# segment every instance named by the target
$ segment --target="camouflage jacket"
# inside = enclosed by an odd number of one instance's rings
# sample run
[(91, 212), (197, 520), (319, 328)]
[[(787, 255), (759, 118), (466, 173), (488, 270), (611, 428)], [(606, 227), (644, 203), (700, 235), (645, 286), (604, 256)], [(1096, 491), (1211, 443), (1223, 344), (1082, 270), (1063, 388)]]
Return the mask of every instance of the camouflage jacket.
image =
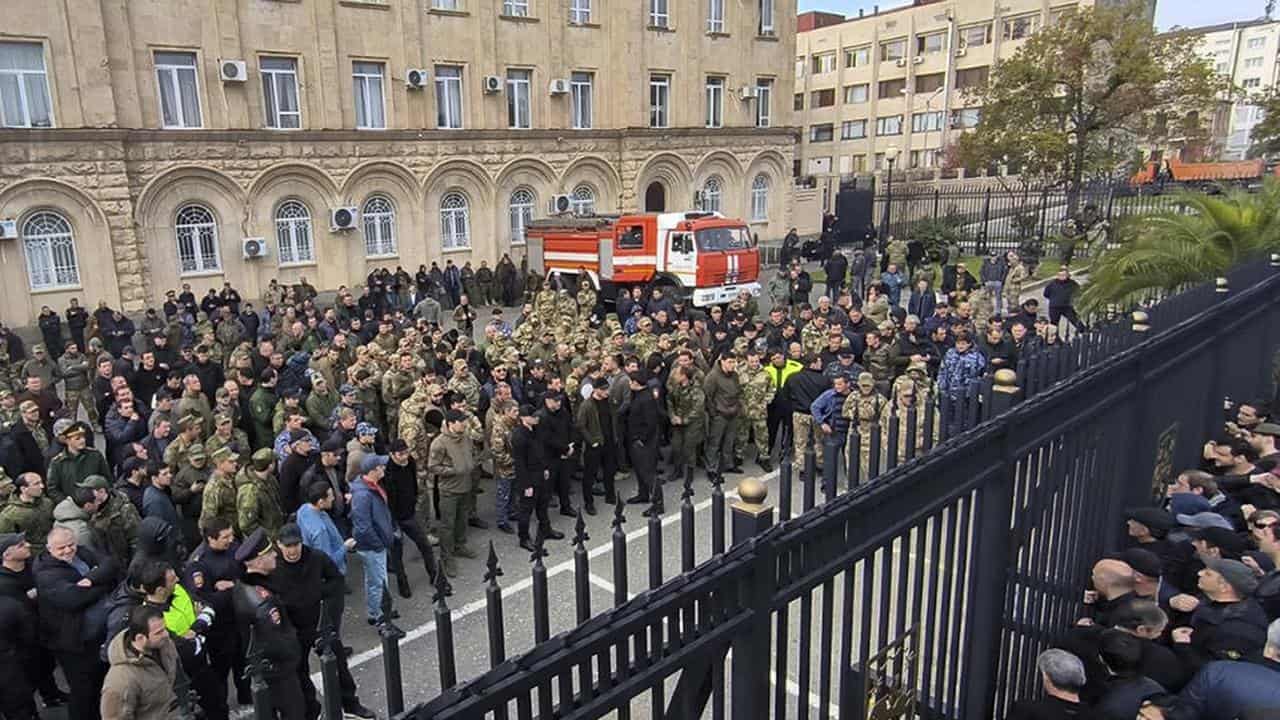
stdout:
[(512, 454), (511, 439), (513, 425), (503, 418), (498, 418), (493, 422), (489, 435), (489, 442), (492, 455), (493, 469), (494, 476), (498, 478), (510, 478), (515, 476), (514, 462)]
[(775, 392), (769, 373), (762, 367), (753, 371), (745, 368), (739, 375), (742, 386), (744, 416), (750, 419), (757, 419), (764, 418), (767, 414), (767, 407), (773, 400)]
[(684, 426), (698, 426), (706, 420), (706, 406), (705, 393), (702, 382), (692, 382), (682, 385), (676, 384), (671, 387), (667, 395), (668, 413), (670, 417), (680, 417)]
[(240, 471), (236, 479), (236, 527), (241, 538), (246, 537), (261, 526), (272, 539), (276, 536), (284, 522), (284, 518), (277, 480), (274, 473), (270, 471), (264, 478), (249, 467)]
[(0, 510), (0, 534), (19, 532), (25, 533), (31, 545), (33, 554), (44, 551), (46, 538), (54, 523), (53, 518), (54, 503), (51, 499), (42, 496), (29, 503), (24, 502), (15, 496), (11, 501)]
[(209, 478), (203, 494), (200, 521), (202, 525), (212, 518), (219, 518), (229, 523), (232, 527), (236, 527), (237, 515), (237, 491), (234, 478), (224, 477), (215, 471)]
[(120, 492), (112, 490), (106, 504), (90, 518), (89, 524), (106, 545), (106, 549), (122, 568), (127, 567), (136, 547), (139, 524), (141, 520), (137, 509), (129, 498)]

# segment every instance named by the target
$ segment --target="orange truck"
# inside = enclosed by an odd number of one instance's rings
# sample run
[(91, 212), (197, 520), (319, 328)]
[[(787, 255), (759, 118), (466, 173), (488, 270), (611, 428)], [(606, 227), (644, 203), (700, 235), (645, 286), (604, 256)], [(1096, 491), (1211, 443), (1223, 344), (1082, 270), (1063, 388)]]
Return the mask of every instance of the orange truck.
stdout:
[(545, 277), (560, 277), (572, 288), (584, 274), (607, 301), (615, 299), (619, 291), (638, 286), (663, 286), (666, 291), (685, 298), (697, 307), (728, 303), (744, 289), (757, 297), (760, 293), (760, 258), (756, 241), (743, 221), (710, 212), (666, 212), (616, 215), (581, 216), (563, 215), (530, 222), (526, 230), (528, 266)]
[[(1187, 183), (1223, 183), (1257, 181), (1266, 174), (1266, 166), (1264, 160), (1260, 159), (1233, 161), (1185, 163), (1176, 159), (1168, 160), (1167, 168), (1170, 175), (1166, 179), (1172, 182)], [(1146, 185), (1155, 183), (1161, 166), (1155, 162), (1149, 162), (1129, 181), (1134, 185)], [(1280, 177), (1280, 165), (1273, 173)]]

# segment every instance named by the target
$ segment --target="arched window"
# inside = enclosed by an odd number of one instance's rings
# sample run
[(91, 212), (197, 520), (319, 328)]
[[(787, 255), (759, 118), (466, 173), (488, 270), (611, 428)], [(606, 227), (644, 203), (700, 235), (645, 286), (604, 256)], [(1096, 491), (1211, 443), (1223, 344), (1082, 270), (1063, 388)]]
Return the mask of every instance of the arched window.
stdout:
[(70, 224), (62, 215), (48, 210), (31, 215), (22, 225), (23, 244), (27, 261), (30, 285), (33, 290), (39, 290), (78, 286), (80, 281), (74, 241)]
[(703, 203), (702, 210), (708, 212), (717, 212), (721, 211), (722, 201), (722, 181), (719, 176), (713, 175), (706, 180), (703, 189)]
[(459, 192), (453, 191), (445, 194), (440, 203), (440, 208), (442, 239), (442, 247), (446, 249), (465, 248), (470, 247), (469, 234), (469, 205), (466, 196)]
[(211, 211), (202, 205), (192, 204), (181, 207), (176, 215), (175, 230), (180, 271), (183, 275), (197, 273), (217, 272), (221, 270), (220, 263), (216, 222)]
[(397, 254), (397, 248), (395, 232), (395, 210), (390, 200), (384, 196), (374, 195), (367, 199), (361, 212), (367, 257), (393, 256)]
[(515, 245), (521, 245), (525, 243), (525, 231), (533, 216), (533, 212), (536, 199), (532, 189), (521, 187), (513, 191), (509, 199), (510, 244)]
[(574, 188), (571, 198), (571, 203), (572, 211), (578, 215), (590, 215), (595, 213), (595, 208), (596, 196), (594, 188), (586, 184), (581, 184)]
[(276, 212), (276, 226), (279, 260), (280, 265), (315, 262), (315, 256), (310, 212), (306, 205), (296, 200), (290, 200), (281, 204)]
[(769, 183), (768, 179), (763, 173), (754, 178), (751, 189), (751, 221), (762, 222), (767, 221), (768, 217), (768, 205)]

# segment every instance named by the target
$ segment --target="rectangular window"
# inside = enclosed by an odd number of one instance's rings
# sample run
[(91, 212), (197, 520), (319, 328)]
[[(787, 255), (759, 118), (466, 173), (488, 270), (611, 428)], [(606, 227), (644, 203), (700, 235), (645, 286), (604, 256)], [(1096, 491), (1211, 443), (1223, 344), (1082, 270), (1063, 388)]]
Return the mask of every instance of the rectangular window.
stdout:
[(857, 173), (861, 173), (866, 171), (866, 154), (856, 154), (851, 157), (851, 162), (850, 167), (852, 172)]
[(1003, 22), (1003, 39), (1008, 40), (1017, 40), (1027, 38), (1038, 29), (1040, 18), (1038, 13), (1005, 19)]
[(164, 52), (156, 51), (154, 58), (158, 82), (163, 128), (200, 128), (202, 124), (195, 54), (183, 52)]
[(915, 113), (912, 116), (912, 132), (915, 133), (938, 131), (942, 129), (943, 111), (929, 111), (931, 112)]
[(873, 167), (875, 171), (884, 170), (887, 166), (887, 161), (885, 153), (879, 152), (874, 154)]
[(985, 86), (988, 82), (989, 70), (988, 66), (956, 70), (955, 85), (956, 89), (962, 89)]
[(882, 43), (880, 44), (880, 59), (882, 62), (887, 61), (894, 61), (904, 58), (906, 54), (907, 44), (906, 39), (900, 39)]
[(1260, 87), (1261, 83), (1261, 78), (1247, 78), (1242, 81), (1242, 87), (1247, 89), (1251, 89)]
[(793, 100), (793, 111), (800, 111), (804, 110), (804, 93), (795, 93)]
[(1052, 9), (1049, 14), (1049, 25), (1058, 25), (1075, 12), (1075, 7), (1069, 6), (1065, 7)]
[(964, 108), (953, 111), (951, 118), (951, 127), (961, 129), (971, 129), (977, 126), (980, 118), (980, 108)]
[(917, 36), (917, 54), (933, 54), (940, 53), (945, 49), (946, 33), (932, 33), (932, 34)]
[(812, 108), (817, 108), (830, 107), (835, 105), (835, 89), (824, 89), (815, 91), (811, 93), (811, 100), (810, 104)]
[(877, 118), (877, 127), (876, 132), (877, 136), (898, 135), (902, 133), (902, 115), (894, 115)]
[(437, 112), (437, 127), (443, 129), (459, 129), (463, 127), (462, 83), (462, 66), (438, 65), (434, 68)]
[(870, 64), (870, 46), (856, 48), (844, 49), (844, 63), (846, 68), (862, 67)]
[(659, 128), (669, 127), (670, 119), (670, 94), (671, 76), (664, 74), (650, 75), (649, 86), (650, 96), (649, 100), (650, 112), (649, 126)]
[(895, 79), (882, 81), (878, 84), (878, 99), (891, 99), (901, 97), (906, 87), (906, 78)]
[(1250, 49), (1256, 49), (1265, 47), (1266, 43), (1266, 37), (1254, 37), (1247, 40), (1247, 47)]
[(866, 137), (867, 120), (861, 119), (859, 120), (848, 120), (842, 122), (841, 131), (841, 140), (861, 139)]
[(529, 14), (529, 5), (528, 0), (504, 0), (503, 5), (503, 14), (507, 16), (520, 17), (527, 17)]
[(706, 104), (706, 128), (718, 128), (723, 126), (725, 78), (721, 77), (708, 77), (705, 84)]
[(431, 7), (435, 9), (452, 10), (460, 10), (460, 0), (431, 0)]
[(268, 128), (279, 129), (297, 129), (301, 127), (301, 115), (298, 95), (297, 62), (295, 58), (263, 57), (260, 62), (264, 95), (265, 124)]
[(910, 154), (910, 167), (915, 168), (929, 168), (934, 167), (936, 163), (937, 151), (933, 149), (925, 149), (921, 150), (912, 150)]
[(589, 72), (572, 72), (570, 82), (572, 109), (572, 128), (577, 129), (590, 129), (593, 125), (593, 74)]
[(812, 56), (812, 71), (814, 75), (836, 71), (836, 54), (832, 52), (830, 53), (817, 54)]
[(506, 82), (508, 113), (508, 127), (512, 129), (527, 129), (531, 127), (530, 108), (531, 70), (521, 69), (509, 69), (507, 73)]
[(795, 61), (795, 76), (797, 79), (805, 77), (806, 59), (803, 57), (797, 57)]
[(0, 42), (0, 126), (44, 128), (53, 127), (53, 118), (44, 60), (43, 46), (39, 43), (13, 42)]
[(1216, 63), (1215, 72), (1219, 74), (1225, 75), (1229, 73), (1229, 67), (1228, 63), (1224, 62)]
[(588, 24), (592, 22), (592, 13), (591, 0), (571, 0), (570, 13), (569, 22), (573, 24)]
[(828, 142), (833, 140), (833, 124), (829, 123), (812, 125), (810, 129), (810, 142), (814, 143), (819, 142)]
[(710, 33), (723, 33), (725, 28), (725, 0), (707, 0), (708, 4), (708, 8), (706, 24), (706, 31)]
[(983, 24), (966, 27), (959, 30), (959, 43), (960, 47), (977, 47), (989, 44), (992, 40), (990, 23)]
[(917, 75), (915, 79), (915, 93), (922, 94), (932, 93), (939, 90), (944, 86), (945, 73), (937, 73), (928, 75)]
[(1263, 57), (1253, 57), (1251, 58), (1246, 58), (1244, 62), (1244, 68), (1251, 69), (1261, 68), (1263, 65)]
[(769, 127), (771, 124), (771, 103), (773, 84), (773, 79), (757, 79), (756, 122), (756, 127)]
[(844, 91), (844, 104), (860, 104), (868, 102), (869, 88), (867, 83), (845, 86)]
[(384, 64), (375, 62), (353, 62), (353, 78), (357, 129), (386, 129), (383, 88)]
[(774, 0), (759, 0), (759, 13), (760, 17), (759, 28), (759, 34), (763, 36), (771, 36), (775, 35), (774, 19)]
[(649, 0), (649, 25), (653, 27), (666, 29), (670, 27), (670, 20), (668, 0)]

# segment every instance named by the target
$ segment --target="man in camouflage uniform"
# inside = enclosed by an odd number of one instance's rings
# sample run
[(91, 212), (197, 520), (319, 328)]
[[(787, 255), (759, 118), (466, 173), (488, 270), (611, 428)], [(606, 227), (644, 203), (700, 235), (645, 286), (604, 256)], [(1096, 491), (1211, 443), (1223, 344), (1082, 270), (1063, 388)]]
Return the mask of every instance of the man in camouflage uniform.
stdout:
[(210, 456), (222, 447), (231, 447), (236, 454), (241, 464), (247, 464), (252, 451), (246, 433), (235, 425), (231, 416), (220, 413), (215, 415), (215, 431), (204, 443), (205, 453)]
[(437, 405), (444, 397), (444, 387), (431, 382), (424, 376), (418, 379), (413, 394), (401, 404), (398, 425), (399, 438), (405, 441), (415, 462), (421, 508), (423, 515), (431, 519), (434, 508), (430, 487), (428, 466), (430, 444), (439, 430), (444, 411)]
[(255, 452), (252, 456), (250, 466), (242, 469), (236, 479), (236, 526), (241, 537), (246, 537), (260, 527), (273, 539), (283, 525), (284, 519), (278, 483), (274, 470), (275, 458), (272, 450), (264, 448)]
[[(859, 457), (859, 478), (863, 481), (867, 480), (870, 463), (871, 437), (874, 425), (878, 422), (883, 407), (886, 403), (885, 399), (876, 389), (876, 381), (870, 372), (864, 372), (858, 376), (856, 389), (846, 398), (841, 413), (856, 426)], [(849, 445), (854, 445), (854, 438), (850, 438)]]
[(183, 462), (171, 464), (176, 471), (171, 488), (172, 500), (181, 507), (182, 533), (189, 549), (199, 544), (198, 520), (202, 511), (203, 496), (210, 473), (205, 449), (202, 443), (195, 443), (188, 448)]
[(377, 427), (385, 427), (386, 422), (379, 383), (380, 377), (375, 366), (356, 372), (356, 396), (358, 400), (358, 404), (363, 410), (364, 420), (373, 424)]
[(213, 471), (209, 477), (205, 488), (200, 515), (200, 525), (204, 525), (212, 519), (217, 518), (225, 521), (232, 527), (236, 526), (237, 514), (236, 510), (237, 494), (235, 483), (238, 464), (235, 453), (229, 447), (222, 447), (210, 454)]
[(44, 344), (35, 344), (32, 348), (32, 357), (23, 364), (21, 372), (21, 378), (38, 377), (43, 381), (43, 388), (54, 388), (58, 377), (59, 366), (54, 360), (50, 358)]
[(900, 239), (890, 236), (885, 249), (888, 264), (896, 264), (899, 268), (903, 268), (907, 267), (908, 252), (908, 246), (906, 242)]
[(806, 323), (801, 331), (801, 343), (805, 354), (820, 355), (828, 341), (828, 328), (825, 315), (814, 315), (811, 321)]
[(772, 401), (776, 392), (769, 374), (762, 365), (760, 352), (754, 348), (748, 348), (746, 352), (746, 363), (743, 371), (739, 373), (743, 396), (743, 414), (740, 420), (737, 445), (739, 452), (748, 445), (749, 435), (753, 436), (757, 453), (756, 463), (766, 472), (772, 471), (772, 466), (767, 423), (768, 407)]
[[(14, 532), (25, 533), (34, 553), (44, 551), (47, 536), (53, 525), (54, 502), (45, 495), (45, 483), (37, 473), (24, 473), (15, 480), (16, 493), (7, 504), (0, 508), (0, 535)], [(1, 350), (4, 343), (0, 343)]]
[(596, 306), (598, 298), (597, 294), (592, 287), (591, 282), (589, 278), (584, 277), (579, 284), (579, 288), (576, 300), (578, 309), (578, 313), (580, 317), (590, 316)]
[(0, 386), (0, 433), (6, 433), (22, 421), (22, 414), (12, 389), (6, 386)]
[(453, 374), (446, 385), (446, 389), (457, 393), (463, 397), (466, 403), (466, 407), (474, 414), (478, 409), (480, 397), (480, 384), (471, 371), (465, 359), (459, 357), (453, 361)]
[(397, 365), (387, 370), (382, 379), (381, 385), (382, 399), (386, 408), (388, 426), (387, 431), (390, 438), (398, 435), (398, 422), (401, 403), (413, 394), (416, 381), (416, 374), (413, 354), (407, 351), (400, 353), (397, 357)]
[(213, 413), (208, 398), (203, 394), (200, 378), (194, 374), (188, 374), (183, 380), (183, 395), (176, 408), (179, 417), (195, 414), (199, 417), (201, 425), (200, 431), (202, 436), (212, 432), (213, 426), (212, 417)]
[(492, 472), (495, 479), (495, 516), (497, 529), (506, 534), (511, 534), (515, 531), (510, 522), (515, 515), (511, 495), (512, 485), (515, 478), (514, 460), (512, 454), (511, 437), (516, 425), (519, 421), (519, 406), (510, 399), (499, 400), (491, 407), (492, 421), (489, 427), (488, 444), (492, 460)]
[(495, 302), (494, 283), (495, 277), (492, 269), (488, 268), (487, 261), (482, 260), (479, 267), (475, 273), (475, 280), (476, 294), (475, 301), (477, 305), (485, 306)]
[(671, 462), (678, 476), (682, 476), (684, 468), (695, 465), (697, 460), (697, 449), (705, 437), (706, 411), (705, 393), (701, 382), (697, 381), (692, 370), (683, 366), (678, 365), (672, 369), (669, 377), (667, 399), (668, 416), (671, 424)]
[(890, 343), (884, 341), (883, 336), (878, 332), (870, 332), (865, 335), (866, 346), (863, 355), (864, 363), (867, 373), (871, 375), (878, 391), (887, 393), (893, 377), (893, 348)]
[(1008, 256), (1009, 262), (1009, 268), (1005, 278), (1002, 290), (1004, 314), (1009, 315), (1016, 313), (1021, 305), (1021, 297), (1025, 283), (1029, 278), (1029, 273), (1026, 266), (1015, 252), (1010, 252)]
[(89, 520), (89, 525), (102, 540), (104, 548), (111, 554), (121, 568), (127, 568), (136, 548), (139, 526), (141, 519), (137, 509), (129, 498), (121, 492), (110, 489), (106, 478), (96, 475), (85, 479), (79, 486), (93, 489), (101, 497), (105, 497), (105, 502), (101, 503)]
[[(894, 402), (884, 404), (880, 414), (881, 446), (887, 454), (890, 450), (890, 426), (897, 425), (897, 441), (896, 456), (898, 463), (904, 462), (910, 457), (919, 457), (924, 451), (926, 414), (923, 407), (918, 404), (918, 393), (916, 384), (904, 375), (894, 382)], [(938, 436), (938, 416), (935, 412), (933, 416), (932, 437), (936, 440)], [(908, 435), (912, 436), (911, 450), (909, 450)], [(881, 468), (887, 467), (886, 462), (881, 462)], [(910, 415), (914, 408), (914, 419)]]
[(643, 367), (649, 357), (657, 348), (657, 338), (652, 332), (653, 324), (649, 317), (642, 317), (637, 324), (638, 331), (630, 337), (630, 341), (635, 348), (635, 353), (640, 359)]
[(201, 443), (202, 425), (200, 418), (192, 413), (181, 417), (178, 422), (178, 433), (164, 450), (163, 463), (174, 468), (182, 468), (186, 463), (191, 446)]
[(98, 422), (96, 403), (93, 400), (90, 382), (90, 366), (87, 358), (74, 343), (69, 343), (64, 354), (58, 359), (58, 375), (64, 380), (64, 403), (72, 418), (78, 416), (79, 406), (83, 405), (92, 425)]

